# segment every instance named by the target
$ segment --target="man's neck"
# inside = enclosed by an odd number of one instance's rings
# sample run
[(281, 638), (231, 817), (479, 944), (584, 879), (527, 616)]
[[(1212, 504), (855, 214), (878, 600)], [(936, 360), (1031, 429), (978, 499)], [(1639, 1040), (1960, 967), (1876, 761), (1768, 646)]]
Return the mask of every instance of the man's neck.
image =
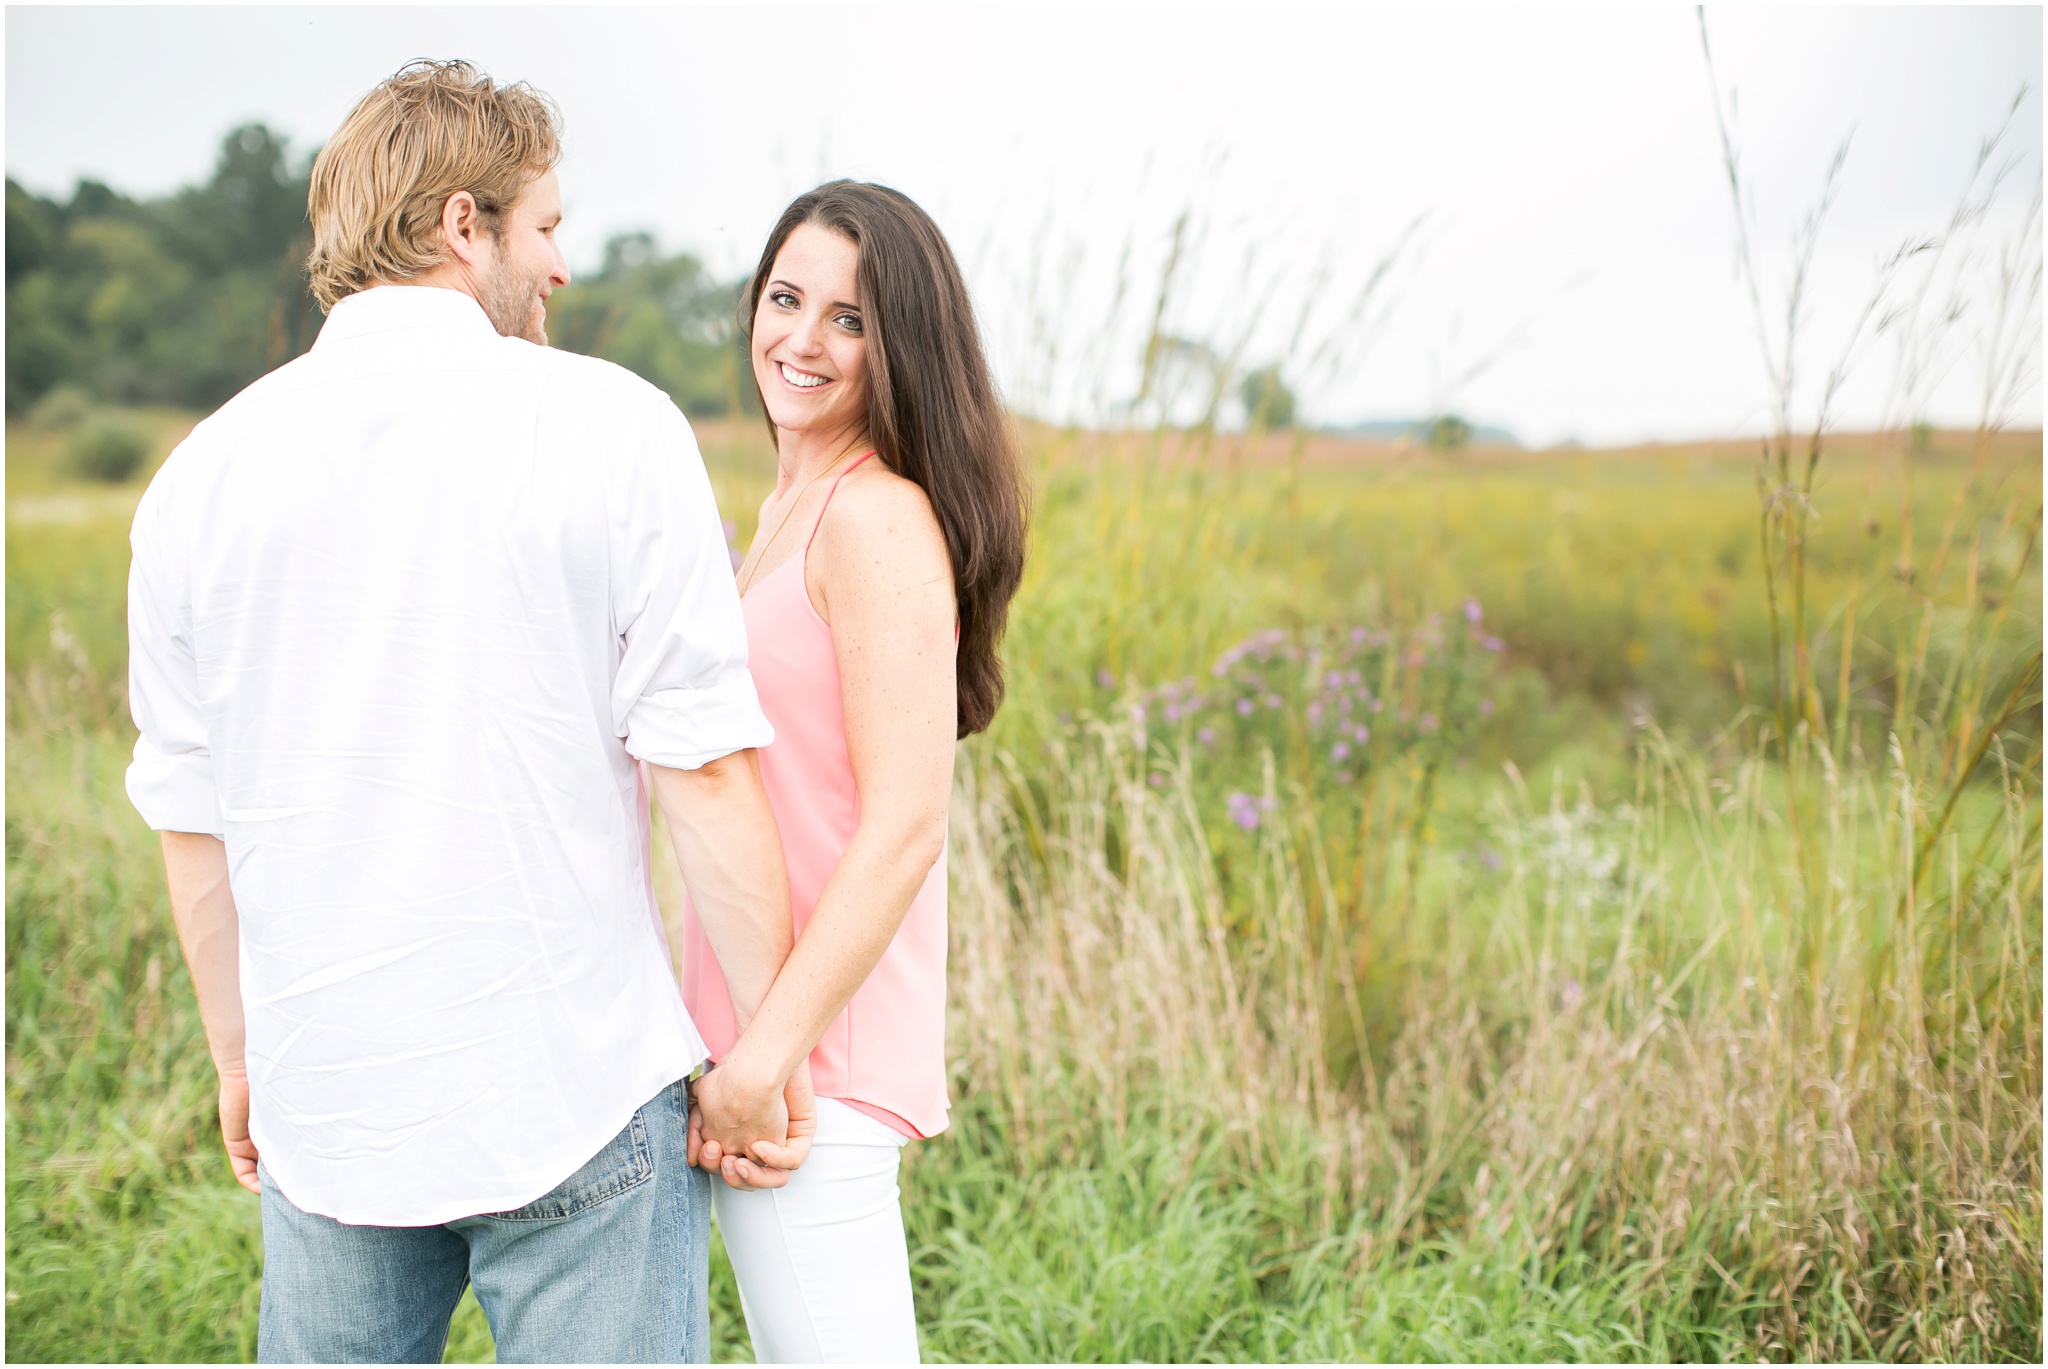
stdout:
[(482, 300), (474, 278), (474, 274), (467, 265), (459, 261), (442, 263), (419, 275), (402, 280), (372, 280), (367, 288), (390, 286), (422, 287), (445, 289), (466, 295), (481, 304)]

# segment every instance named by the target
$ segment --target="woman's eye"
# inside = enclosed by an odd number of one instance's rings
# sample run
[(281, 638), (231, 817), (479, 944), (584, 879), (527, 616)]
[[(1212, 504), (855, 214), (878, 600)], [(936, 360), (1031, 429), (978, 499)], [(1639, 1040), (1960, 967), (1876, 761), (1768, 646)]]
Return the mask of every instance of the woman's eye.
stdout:
[(858, 316), (850, 314), (843, 314), (838, 317), (839, 324), (851, 333), (858, 334), (863, 331), (862, 321)]
[(779, 307), (788, 308), (794, 308), (798, 304), (794, 296), (787, 292), (778, 291), (770, 295), (771, 301)]

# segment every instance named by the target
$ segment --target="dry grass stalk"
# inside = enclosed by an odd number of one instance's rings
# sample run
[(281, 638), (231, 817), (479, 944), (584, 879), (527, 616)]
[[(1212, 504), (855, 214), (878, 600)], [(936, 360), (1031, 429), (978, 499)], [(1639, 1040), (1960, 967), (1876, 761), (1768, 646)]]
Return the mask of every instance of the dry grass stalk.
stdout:
[[(1221, 1139), (1245, 1166), (1296, 1166), (1325, 1192), (1324, 1234), (1356, 1242), (1362, 1264), (1425, 1258), (1432, 1249), (1492, 1247), (1625, 1280), (1646, 1303), (1736, 1299), (1756, 1353), (1772, 1357), (1950, 1357), (1984, 1353), (2028, 1333), (2009, 1321), (2040, 1309), (2039, 789), (2017, 775), (1970, 825), (1990, 854), (1981, 868), (1951, 839), (1943, 878), (1913, 897), (1909, 853), (1931, 796), (1902, 769), (1883, 780), (1826, 769), (1812, 841), (1825, 876), (1811, 895), (1783, 876), (1789, 815), (1779, 768), (1754, 758), (1717, 771), (1653, 739), (1644, 751), (1639, 802), (1604, 811), (1584, 802), (1495, 814), (1508, 861), (1498, 880), (1424, 878), (1401, 913), (1408, 928), (1372, 927), (1374, 943), (1428, 942), (1365, 1069), (1335, 1077), (1332, 1044), (1350, 1035), (1330, 937), (1314, 928), (1313, 855), (1284, 803), (1262, 832), (1257, 867), (1228, 897), (1188, 786), (1153, 788), (1130, 735), (1102, 726), (1048, 757), (1035, 788), (1006, 757), (965, 767), (954, 817), (954, 1054), (963, 1092), (1000, 1099), (1021, 1156), (1050, 1164), (1141, 1123), (1179, 1130), (1191, 1155)], [(1906, 892), (1904, 922), (1883, 925)]]

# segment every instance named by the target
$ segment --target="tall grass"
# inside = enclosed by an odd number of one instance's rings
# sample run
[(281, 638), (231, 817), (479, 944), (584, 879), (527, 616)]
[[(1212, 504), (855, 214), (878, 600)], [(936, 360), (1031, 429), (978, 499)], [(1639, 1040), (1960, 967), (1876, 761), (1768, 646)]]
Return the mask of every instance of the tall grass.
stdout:
[[(1779, 423), (1771, 441), (1610, 452), (1428, 451), (1214, 427), (1219, 376), (1201, 424), (1118, 433), (1026, 427), (1038, 494), (1033, 550), (1007, 648), (1011, 696), (992, 733), (963, 748), (952, 825), (952, 1131), (908, 1151), (904, 1188), (924, 1349), (930, 1359), (2041, 1359), (2041, 443), (1998, 410), (2024, 376), (2039, 248), (2010, 254), (1976, 433), (1900, 429), (1870, 437), (1792, 436), (1794, 337), (1770, 354)], [(220, 1164), (207, 1057), (150, 838), (125, 802), (125, 529), (140, 483), (86, 488), (64, 467), (62, 434), (9, 425), (7, 573), (7, 1352), (18, 1359), (246, 1359), (261, 1263), (257, 1213)], [(720, 498), (743, 544), (773, 463), (755, 426), (720, 422), (701, 431)], [(747, 1355), (729, 1267), (714, 1257), (714, 1338), (722, 1358)], [(489, 1334), (472, 1301), (459, 1311), (450, 1359), (487, 1358)], [(1906, 372), (1930, 371), (1941, 347), (1907, 327)], [(144, 413), (159, 456), (191, 417)]]
[[(1013, 697), (995, 734), (965, 749), (953, 821), (953, 1131), (911, 1150), (904, 1182), (926, 1356), (936, 1359), (1550, 1358), (2040, 1358), (2041, 796), (2034, 693), (1999, 711), (2039, 640), (2038, 437), (1996, 438), (1978, 475), (1969, 446), (1938, 434), (1914, 475), (1915, 538), (1938, 539), (1949, 509), (1980, 550), (1907, 583), (1881, 574), (1862, 524), (1830, 517), (1809, 544), (1819, 662), (1850, 661), (1849, 707), (1783, 745), (1772, 727), (1750, 453), (1710, 449), (1437, 457), (1306, 443), (1032, 431), (1041, 513), (1010, 650)], [(8, 537), (8, 1352), (18, 1358), (246, 1358), (260, 1257), (254, 1211), (219, 1163), (207, 1062), (149, 839), (119, 790), (131, 736), (121, 689), (125, 492), (85, 493), (22, 462)], [(1388, 633), (1368, 693), (1440, 710), (1438, 730), (1382, 725), (1341, 768), (1306, 715), (1326, 625)], [(1897, 452), (1844, 442), (1821, 497), (1897, 510)], [(756, 436), (710, 427), (705, 438), (726, 507), (743, 519), (767, 472)], [(1283, 706), (1225, 723), (1241, 670), (1255, 666)], [(729, 1272), (718, 1266), (720, 1355), (746, 1354)], [(450, 1357), (488, 1357), (489, 1335), (468, 1305)], [(1210, 712), (1168, 720), (1161, 701), (1190, 676)], [(1986, 680), (1965, 746), (1955, 681)], [(1467, 599), (1505, 650), (1472, 650)]]
[[(1018, 1178), (1167, 1174), (1127, 1193), (1189, 1247), (1237, 1201), (1256, 1297), (1201, 1281), (1111, 1322), (1081, 1315), (1149, 1245), (1070, 1250), (1048, 1232), (1002, 1266), (1030, 1295), (969, 1303), (966, 1324), (989, 1356), (1334, 1357), (2037, 1358), (2041, 1352), (2038, 458), (1983, 475), (1996, 434), (1979, 430), (1967, 470), (1942, 494), (1973, 548), (1966, 567), (1872, 584), (1869, 526), (1797, 528), (1799, 691), (1810, 696), (1824, 648), (1840, 661), (1835, 710), (1781, 721), (1773, 688), (1744, 709), (1745, 681), (1787, 650), (1769, 559), (1728, 557), (1710, 509), (1665, 500), (1716, 465), (1697, 453), (1660, 492), (1651, 462), (1575, 485), (1578, 457), (1331, 476), (1218, 454), (1053, 450), (1045, 521), (1040, 536), (1090, 553), (1041, 562), (1055, 639), (1023, 629), (1041, 727), (1027, 703), (965, 781), (956, 831), (956, 1035), (962, 1081)], [(1477, 725), (1436, 790), (1424, 749), (1401, 750), (1357, 782), (1310, 755), (1307, 717), (1254, 746), (1198, 743), (1196, 719), (1161, 727), (1153, 681), (1230, 676), (1262, 638), (1217, 651), (1251, 620), (1303, 642), (1300, 625), (1350, 616), (1419, 632), (1486, 584), (1485, 619), (1516, 646), (1487, 687), (1520, 700)], [(1561, 739), (1541, 722), (1567, 674), (1535, 663), (1600, 655), (1634, 685), (1632, 743), (1594, 731), (1609, 794), (1516, 769)], [(1634, 609), (1705, 658), (1687, 675), (1732, 676), (1722, 727), (1674, 737), (1658, 725), (1642, 638), (1614, 632)], [(1529, 505), (1585, 509), (1606, 482), (1652, 487), (1611, 510), (1589, 547), (1552, 538), (1551, 585), (1499, 565), (1545, 526)], [(1421, 563), (1395, 566), (1314, 530), (1372, 526), (1406, 476), (1435, 496), (1388, 541)], [(1524, 610), (1533, 588), (1592, 599), (1602, 632), (1567, 635)], [(1672, 591), (1705, 548), (1731, 590), (1694, 617)], [(1848, 445), (1866, 504), (1907, 481), (1883, 451)], [(1756, 527), (1754, 495), (1727, 504), (1728, 526)], [(1487, 786), (1472, 760), (1505, 760), (1507, 784)], [(1634, 755), (1629, 784), (1613, 786), (1616, 752)], [(1601, 578), (1603, 557), (1637, 583)]]
[[(1826, 895), (1809, 901), (1789, 874), (1782, 774), (1759, 756), (1720, 769), (1648, 737), (1632, 798), (1616, 805), (1516, 785), (1496, 794), (1488, 831), (1502, 844), (1499, 870), (1435, 852), (1378, 898), (1348, 907), (1329, 880), (1327, 844), (1305, 804), (1282, 797), (1261, 832), (1244, 898), (1225, 894), (1192, 787), (1155, 788), (1137, 735), (1103, 726), (1051, 759), (1049, 799), (1024, 798), (1008, 766), (972, 771), (956, 816), (956, 1046), (964, 1088), (1002, 1133), (1020, 1180), (1146, 1144), (1151, 1164), (1290, 1208), (1260, 1251), (1269, 1304), (1327, 1299), (1332, 1315), (1310, 1342), (1261, 1340), (1258, 1317), (1211, 1329), (1218, 1355), (1426, 1353), (1364, 1336), (1385, 1281), (1433, 1267), (1455, 1285), (1517, 1271), (1540, 1288), (1597, 1288), (1607, 1324), (1585, 1349), (1666, 1358), (1999, 1358), (2036, 1353), (2040, 1313), (2039, 794), (2016, 776), (1976, 797), (1927, 897), (1910, 897), (1912, 845), (1927, 802), (1906, 774), (1831, 775), (1817, 830)], [(992, 1339), (989, 1348), (1055, 1354), (1059, 1342)], [(1347, 1079), (1331, 1067), (1351, 1037), (1364, 1038)]]

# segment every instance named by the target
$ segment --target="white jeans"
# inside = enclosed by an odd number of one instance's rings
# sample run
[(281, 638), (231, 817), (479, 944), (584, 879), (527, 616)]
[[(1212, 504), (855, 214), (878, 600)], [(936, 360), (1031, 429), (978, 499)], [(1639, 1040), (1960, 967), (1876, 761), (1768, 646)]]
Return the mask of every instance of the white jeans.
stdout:
[(818, 1098), (818, 1133), (806, 1162), (781, 1189), (739, 1192), (715, 1180), (712, 1186), (719, 1225), (737, 1280), (757, 1363), (918, 1362), (919, 1350), (897, 1176), (905, 1135), (834, 1099)]

